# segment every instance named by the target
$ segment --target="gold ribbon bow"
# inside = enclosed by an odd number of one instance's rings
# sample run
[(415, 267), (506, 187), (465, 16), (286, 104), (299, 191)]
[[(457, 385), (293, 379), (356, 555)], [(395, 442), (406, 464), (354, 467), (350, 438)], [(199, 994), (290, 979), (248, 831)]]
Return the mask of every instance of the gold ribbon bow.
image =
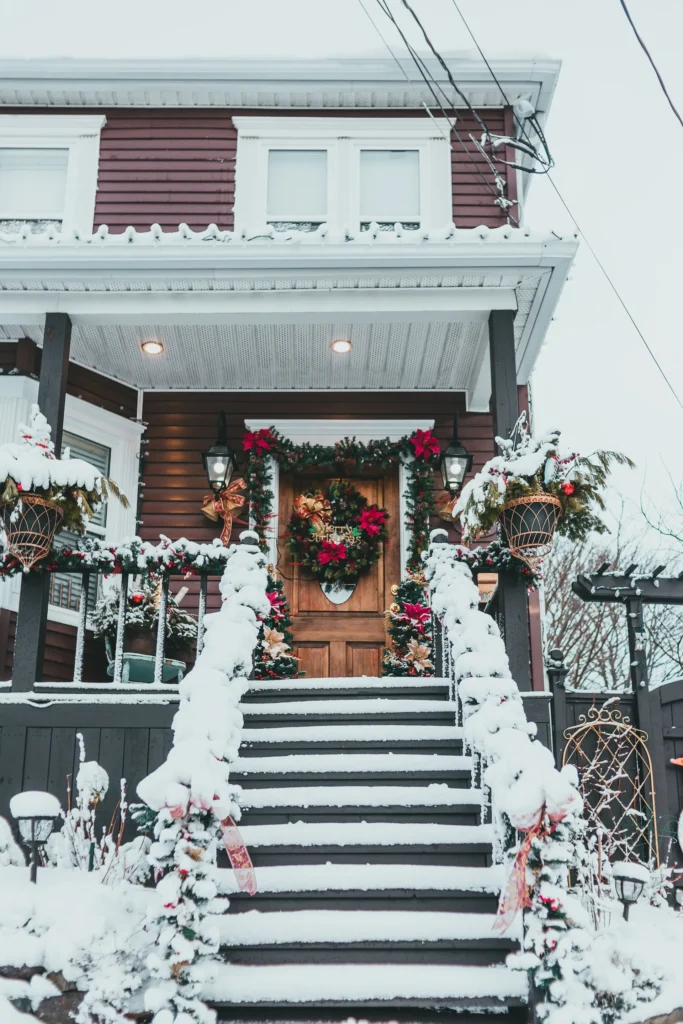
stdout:
[(303, 520), (310, 519), (317, 533), (323, 532), (325, 524), (330, 522), (331, 517), (331, 507), (329, 501), (326, 500), (322, 494), (317, 494), (313, 496), (308, 496), (301, 494), (294, 500), (294, 513)]
[[(222, 518), (224, 523), (221, 535), (221, 542), (227, 546), (230, 541), (233, 522), (233, 512), (245, 505), (246, 499), (243, 495), (237, 494), (239, 490), (245, 489), (246, 483), (242, 477), (230, 483), (219, 495), (209, 495), (204, 498), (202, 511), (210, 520), (215, 522)], [(238, 518), (235, 522), (242, 522)]]

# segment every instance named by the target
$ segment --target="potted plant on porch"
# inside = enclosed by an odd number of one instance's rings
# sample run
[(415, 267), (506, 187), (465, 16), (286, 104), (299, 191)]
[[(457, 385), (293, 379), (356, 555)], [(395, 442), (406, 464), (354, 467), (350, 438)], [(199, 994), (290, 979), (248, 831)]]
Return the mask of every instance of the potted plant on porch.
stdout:
[[(160, 579), (151, 575), (141, 579), (128, 595), (127, 599), (125, 621), (125, 646), (124, 657), (128, 663), (131, 682), (147, 680), (133, 678), (136, 666), (149, 661), (154, 658), (159, 617)], [(169, 595), (167, 605), (164, 653), (183, 672), (187, 661), (192, 657), (192, 645), (197, 636), (197, 623), (194, 617), (179, 606), (185, 591), (181, 591), (177, 596)], [(95, 607), (91, 620), (94, 636), (104, 640), (109, 660), (113, 662), (112, 651), (116, 638), (119, 621), (120, 588), (114, 578), (104, 579), (102, 592)]]
[(461, 520), (464, 540), (473, 540), (490, 533), (498, 522), (511, 554), (536, 570), (551, 550), (555, 532), (577, 541), (583, 540), (592, 530), (603, 534), (608, 529), (594, 509), (605, 510), (602, 492), (613, 464), (633, 466), (631, 460), (621, 453), (600, 450), (587, 457), (574, 452), (563, 453), (560, 448), (560, 431), (553, 430), (534, 439), (520, 420), (511, 439), (495, 438), (501, 454), (488, 461), (462, 491), (453, 515)]
[(50, 426), (37, 405), (33, 405), (29, 426), (19, 424), (20, 442), (0, 445), (0, 513), (8, 550), (27, 572), (50, 552), (55, 533), (63, 529), (79, 535), (84, 533), (89, 520), (107, 499), (110, 491), (127, 507), (129, 502), (113, 482), (84, 460), (70, 458), (66, 452), (60, 459), (55, 456)]

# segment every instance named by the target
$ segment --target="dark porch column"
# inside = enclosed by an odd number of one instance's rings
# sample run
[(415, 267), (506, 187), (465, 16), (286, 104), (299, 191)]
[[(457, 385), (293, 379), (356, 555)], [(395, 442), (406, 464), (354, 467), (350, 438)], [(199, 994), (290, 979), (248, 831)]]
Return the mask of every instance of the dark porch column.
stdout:
[[(519, 415), (514, 334), (513, 329), (515, 310), (496, 310), (491, 312), (489, 322), (493, 423), (495, 436), (508, 437)], [(531, 690), (529, 627), (526, 589), (524, 585), (500, 573), (498, 588), (499, 623), (504, 639), (513, 677), (521, 690)]]
[[(22, 577), (17, 623), (13, 665), (12, 690), (27, 691), (32, 689), (35, 681), (41, 680), (48, 605), (49, 579), (48, 574), (30, 575)], [(66, 388), (72, 324), (68, 314), (58, 313), (46, 315), (38, 398), (38, 405), (50, 424), (57, 457), (61, 450)]]

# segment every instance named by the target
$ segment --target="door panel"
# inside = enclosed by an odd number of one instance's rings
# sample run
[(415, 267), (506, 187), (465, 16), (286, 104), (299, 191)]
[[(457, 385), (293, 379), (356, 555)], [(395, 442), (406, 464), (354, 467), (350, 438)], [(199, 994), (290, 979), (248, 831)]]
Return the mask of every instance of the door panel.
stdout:
[[(386, 508), (390, 518), (388, 524), (389, 540), (384, 544), (378, 563), (360, 578), (351, 598), (344, 605), (334, 605), (325, 597), (317, 580), (294, 564), (286, 548), (286, 529), (295, 496), (302, 492), (327, 486), (332, 478), (318, 476), (282, 474), (280, 480), (279, 564), (292, 616), (296, 654), (302, 658), (300, 668), (308, 677), (319, 676), (330, 677), (379, 674), (386, 637), (384, 612), (391, 602), (390, 586), (398, 582), (400, 567), (398, 475), (395, 471), (383, 476), (359, 476), (348, 479), (370, 501)], [(327, 651), (326, 658), (321, 655), (324, 647)]]

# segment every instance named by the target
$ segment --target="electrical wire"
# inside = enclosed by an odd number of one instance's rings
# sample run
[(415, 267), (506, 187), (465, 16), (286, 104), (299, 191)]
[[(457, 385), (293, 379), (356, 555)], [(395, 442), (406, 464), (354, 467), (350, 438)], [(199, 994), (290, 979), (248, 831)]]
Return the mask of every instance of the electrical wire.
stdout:
[(683, 119), (675, 105), (659, 70), (643, 39), (639, 33), (636, 27), (626, 3), (625, 0), (620, 0), (620, 4), (637, 40), (646, 56), (658, 80), (660, 86), (674, 114), (683, 127)]
[[(494, 197), (494, 203), (502, 207), (508, 218), (515, 226), (519, 226), (519, 221), (509, 210), (510, 201), (506, 199), (504, 192), (504, 184), (500, 176), (494, 171), (497, 183), (500, 182), (498, 190), (486, 179), (468, 146), (456, 128), (454, 122), (448, 114), (435, 90), (438, 89), (449, 106), (453, 103), (437, 81), (433, 79), (422, 59), (412, 46), (384, 0), (376, 0), (379, 7), (394, 25), (428, 89), (431, 94), (435, 104), (449, 125), (450, 129), (462, 148), (465, 154), (485, 186)], [(420, 97), (414, 83), (365, 6), (364, 0), (358, 0), (361, 7), (394, 60), (419, 101), (431, 118), (435, 120), (432, 112), (429, 107)], [(449, 139), (449, 148), (453, 148)]]
[[(661, 376), (681, 409), (683, 409), (683, 402), (674, 387), (649, 344), (617, 287), (570, 208), (549, 172), (547, 177), (552, 187), (566, 211), (574, 223), (576, 228), (616, 297), (640, 338)], [(466, 19), (458, 6), (457, 0), (451, 0), (454, 6), (490, 73), (501, 94), (506, 105), (512, 107), (503, 87), (494, 72)], [(515, 115), (516, 119), (524, 131), (523, 123)], [(623, 0), (619, 0), (624, 7)]]

